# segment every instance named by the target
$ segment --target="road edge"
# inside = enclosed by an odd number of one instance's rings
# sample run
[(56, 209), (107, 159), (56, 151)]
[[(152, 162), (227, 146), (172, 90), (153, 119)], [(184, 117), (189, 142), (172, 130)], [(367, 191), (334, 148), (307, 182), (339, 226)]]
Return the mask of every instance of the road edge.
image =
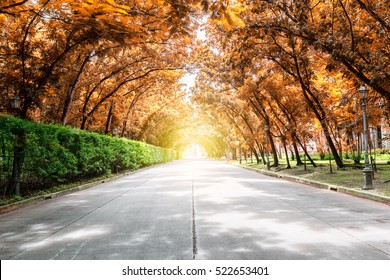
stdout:
[(311, 186), (318, 188), (347, 194), (362, 198), (367, 199), (385, 204), (390, 206), (390, 197), (383, 196), (367, 191), (354, 189), (343, 186), (334, 185), (322, 182), (307, 179), (296, 176), (289, 175), (277, 173), (277, 172), (260, 169), (239, 165), (229, 163), (229, 164), (248, 170), (272, 177), (276, 177), (290, 181), (296, 182)]

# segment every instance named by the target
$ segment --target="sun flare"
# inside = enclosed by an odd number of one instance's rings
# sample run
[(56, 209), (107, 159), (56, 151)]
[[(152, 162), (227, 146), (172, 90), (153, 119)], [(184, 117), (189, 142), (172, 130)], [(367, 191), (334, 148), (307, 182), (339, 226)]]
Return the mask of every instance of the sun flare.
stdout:
[(190, 144), (184, 152), (184, 158), (205, 158), (207, 157), (207, 153), (206, 152), (201, 145), (192, 143), (193, 144)]

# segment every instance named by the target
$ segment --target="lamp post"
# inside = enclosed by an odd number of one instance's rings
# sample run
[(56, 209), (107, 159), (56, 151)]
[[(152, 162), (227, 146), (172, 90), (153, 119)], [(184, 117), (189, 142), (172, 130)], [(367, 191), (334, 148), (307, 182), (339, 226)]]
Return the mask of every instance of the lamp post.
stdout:
[(363, 172), (364, 176), (364, 183), (362, 189), (367, 190), (373, 189), (372, 178), (372, 170), (369, 162), (368, 141), (367, 121), (366, 108), (366, 103), (368, 90), (364, 83), (363, 83), (358, 90), (359, 96), (361, 101), (361, 105), (363, 110), (363, 115), (364, 135), (364, 139), (365, 159)]
[[(14, 190), (16, 195), (19, 196), (20, 194), (20, 168), (22, 163), (21, 154), (22, 152), (24, 139), (23, 136), (17, 135), (16, 136), (14, 145), (13, 168), (11, 178), (11, 189), (13, 189)], [(21, 100), (19, 96), (14, 93), (14, 94), (10, 99), (8, 104), (16, 117), (21, 106)]]
[(270, 129), (268, 124), (266, 124), (265, 126), (264, 124), (264, 129), (266, 133), (266, 162), (267, 170), (270, 170), (269, 153), (268, 146), (268, 137), (269, 129)]

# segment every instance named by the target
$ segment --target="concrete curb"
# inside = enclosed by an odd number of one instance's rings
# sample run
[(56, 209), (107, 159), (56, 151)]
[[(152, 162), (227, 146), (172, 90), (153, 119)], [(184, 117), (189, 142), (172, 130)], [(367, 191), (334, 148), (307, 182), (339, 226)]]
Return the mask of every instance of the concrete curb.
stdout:
[(329, 190), (343, 193), (355, 196), (390, 205), (390, 197), (383, 196), (376, 194), (372, 193), (368, 191), (353, 189), (347, 187), (334, 185), (321, 182), (298, 177), (284, 174), (280, 174), (276, 172), (238, 165), (234, 165), (248, 170), (263, 174), (268, 176), (275, 177), (312, 186), (322, 189), (326, 189)]
[(97, 186), (101, 184), (116, 180), (122, 177), (146, 170), (150, 168), (165, 164), (166, 163), (161, 163), (163, 164), (159, 164), (142, 168), (136, 170), (118, 174), (112, 177), (105, 178), (68, 189), (53, 193), (46, 194), (38, 196), (25, 199), (8, 205), (0, 206), (0, 215), (9, 212), (16, 210), (20, 208), (24, 207), (41, 202), (46, 200), (53, 199), (66, 195), (83, 190)]

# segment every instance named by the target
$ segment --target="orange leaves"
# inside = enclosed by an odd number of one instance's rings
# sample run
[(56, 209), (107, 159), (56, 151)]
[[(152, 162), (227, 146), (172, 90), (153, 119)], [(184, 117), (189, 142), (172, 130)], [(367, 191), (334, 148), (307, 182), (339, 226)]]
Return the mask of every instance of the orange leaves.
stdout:
[(237, 5), (225, 7), (222, 6), (217, 9), (214, 13), (214, 17), (212, 17), (212, 20), (218, 24), (223, 26), (225, 29), (229, 31), (234, 28), (241, 28), (245, 27), (245, 24), (243, 20), (239, 16), (245, 9), (242, 5), (238, 4)]
[(109, 18), (112, 22), (116, 16), (119, 19), (124, 16), (128, 15), (127, 11), (130, 9), (128, 6), (123, 5), (119, 5), (114, 1), (110, 0), (110, 1), (89, 0), (84, 2), (78, 3), (69, 3), (73, 9), (75, 17), (75, 21), (79, 23), (83, 23), (87, 22), (92, 19), (108, 21)]
[[(25, 106), (23, 115), (49, 122), (59, 122), (62, 112), (68, 112), (68, 124), (79, 127), (101, 130), (106, 126), (105, 122), (111, 109), (112, 124), (119, 126), (124, 126), (123, 122), (133, 114), (122, 114), (138, 104), (138, 110), (145, 113), (136, 125), (141, 125), (143, 119), (156, 108), (176, 95), (178, 89), (171, 85), (176, 85), (178, 77), (172, 70), (183, 67), (185, 63), (186, 45), (189, 41), (189, 36), (172, 38), (169, 32), (173, 27), (180, 30), (181, 26), (174, 26), (169, 20), (171, 6), (162, 1), (150, 1), (148, 8), (140, 1), (130, 7), (121, 5), (124, 1), (103, 0), (67, 1), (52, 0), (50, 1), (37, 1), (35, 5), (29, 5), (30, 11), (20, 12), (16, 18), (0, 11), (0, 21), (7, 23), (7, 29), (3, 30), (1, 35), (6, 39), (0, 44), (0, 69), (3, 74), (0, 78), (0, 90), (8, 93), (19, 92)], [(1, 98), (1, 107), (5, 104), (7, 98)], [(11, 11), (18, 12), (15, 6)], [(157, 74), (167, 71), (166, 75)], [(133, 125), (129, 123), (127, 129)]]
[(239, 5), (234, 5), (236, 6), (229, 6), (226, 11), (226, 17), (227, 21), (231, 27), (238, 27), (242, 28), (245, 27), (245, 23), (244, 22), (239, 16), (239, 14), (246, 10), (245, 9), (243, 6)]
[[(356, 105), (352, 96), (361, 80), (371, 85), (374, 90), (390, 100), (389, 59), (389, 43), (387, 18), (390, 10), (384, 7), (385, 1), (379, 1), (374, 6), (364, 1), (356, 1), (318, 1), (314, 4), (309, 1), (250, 1), (250, 8), (237, 10), (224, 6), (210, 8), (213, 12), (211, 19), (219, 25), (225, 26), (225, 32), (218, 26), (208, 28), (210, 36), (208, 43), (211, 49), (217, 49), (219, 63), (204, 62), (208, 72), (219, 71), (218, 80), (221, 84), (212, 88), (219, 89), (227, 87), (236, 91), (235, 97), (255, 103), (252, 112), (262, 119), (269, 121), (275, 125), (273, 133), (279, 129), (280, 134), (294, 132), (305, 136), (324, 133), (337, 163), (341, 166), (334, 143), (341, 146), (339, 137), (341, 133), (339, 123), (348, 122), (353, 124), (356, 117), (356, 110), (350, 109)], [(243, 27), (243, 21), (248, 28), (234, 28), (234, 26)], [(379, 115), (376, 119), (376, 124), (381, 120)], [(239, 108), (240, 102), (234, 104)], [(242, 18), (242, 23), (236, 18)]]
[(2, 26), (6, 25), (7, 19), (8, 17), (4, 14), (0, 14), (0, 22), (1, 26)]
[[(32, 100), (27, 109), (47, 120), (57, 120), (65, 102), (69, 102), (70, 124), (100, 130), (105, 127), (109, 113), (113, 125), (132, 131), (133, 135), (160, 141), (151, 128), (161, 131), (169, 128), (168, 121), (175, 126), (186, 125), (172, 120), (179, 114), (174, 110), (182, 106), (176, 69), (181, 69), (190, 64), (200, 72), (195, 97), (209, 111), (204, 113), (217, 122), (218, 117), (224, 118), (220, 123), (236, 125), (243, 131), (235, 131), (260, 141), (262, 136), (257, 136), (257, 130), (266, 120), (276, 124), (280, 130), (273, 129), (274, 133), (289, 135), (289, 130), (307, 131), (313, 118), (312, 112), (303, 104), (304, 96), (310, 92), (318, 101), (313, 108), (323, 107), (325, 113), (321, 117), (328, 118), (330, 106), (339, 103), (341, 93), (352, 91), (356, 79), (341, 75), (355, 70), (355, 77), (368, 79), (386, 88), (388, 84), (388, 39), (377, 30), (381, 23), (371, 26), (377, 16), (386, 16), (388, 11), (378, 12), (375, 7), (359, 8), (350, 1), (333, 1), (335, 9), (328, 9), (331, 1), (321, 1), (315, 6), (297, 6), (303, 1), (250, 1), (250, 10), (242, 1), (160, 0), (124, 1), (114, 0), (34, 1), (11, 7), (17, 1), (0, 1), (0, 23), (5, 27), (2, 32), (0, 67), (2, 92), (22, 91), (25, 101)], [(209, 36), (197, 45), (190, 45), (204, 18), (208, 18), (208, 26), (203, 26)], [(358, 17), (353, 17), (356, 11), (364, 11)], [(333, 23), (325, 16), (328, 10)], [(349, 27), (347, 13), (353, 24)], [(334, 108), (335, 116), (342, 113)], [(340, 64), (349, 62), (346, 69)], [(377, 35), (384, 40), (373, 40)], [(277, 3), (286, 3), (286, 9)], [(345, 3), (345, 11), (339, 2)]]
[(144, 4), (145, 8), (149, 9), (156, 5), (162, 7), (164, 6), (166, 1), (164, 0), (145, 0)]
[(18, 13), (26, 9), (26, 5), (27, 5), (31, 6), (31, 3), (27, 3), (30, 1), (26, 0), (10, 0), (12, 1), (6, 0), (1, 0), (0, 3), (0, 15), (3, 14), (11, 15), (15, 16)]

